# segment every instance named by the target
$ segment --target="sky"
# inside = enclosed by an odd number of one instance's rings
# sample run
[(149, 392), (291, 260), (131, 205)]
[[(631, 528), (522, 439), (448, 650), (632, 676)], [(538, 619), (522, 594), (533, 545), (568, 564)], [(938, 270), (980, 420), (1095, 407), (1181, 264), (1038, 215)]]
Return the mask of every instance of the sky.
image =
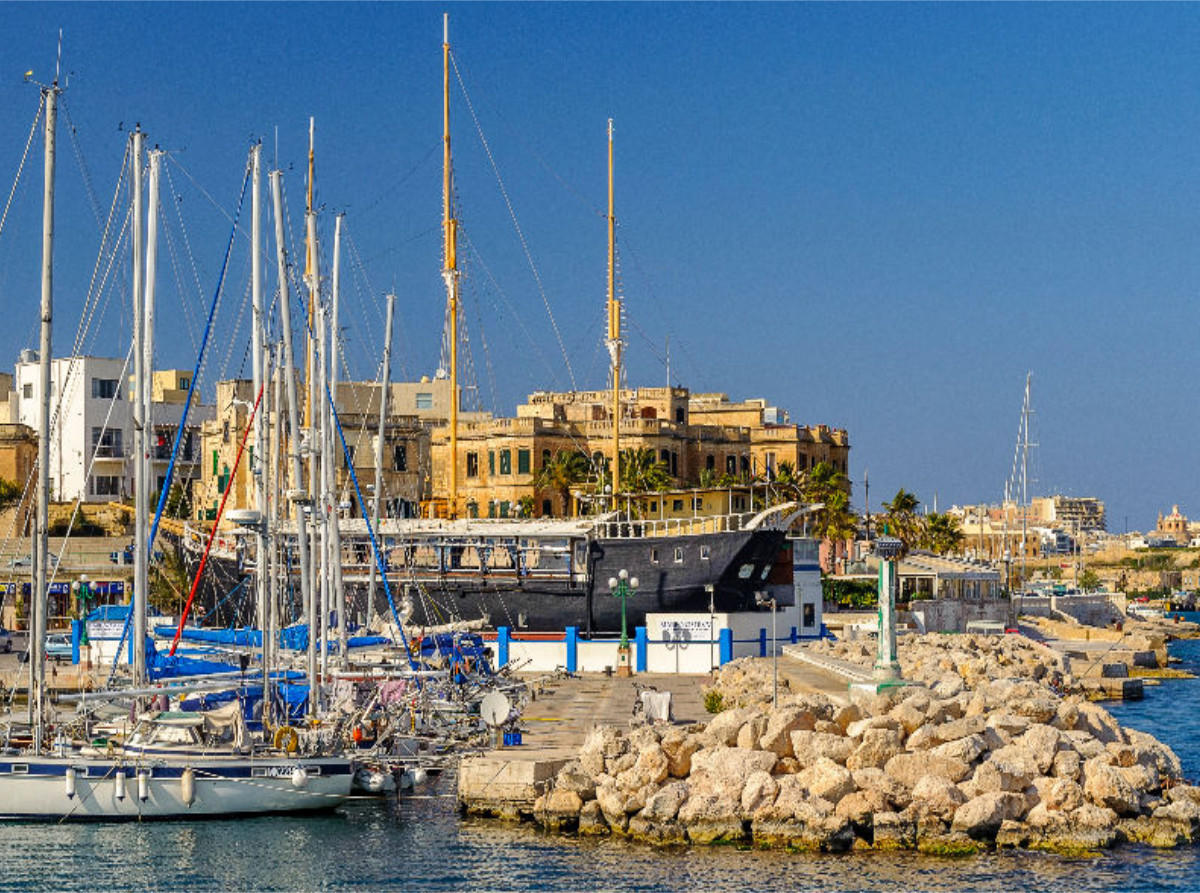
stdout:
[[(727, 392), (734, 400), (762, 396), (800, 422), (848, 429), (856, 507), (869, 472), (871, 510), (904, 486), (931, 507), (1000, 500), (1012, 470), (1026, 374), (1032, 373), (1031, 495), (1098, 496), (1108, 504), (1110, 530), (1145, 529), (1173, 505), (1200, 517), (1195, 302), (1200, 285), (1200, 12), (1195, 4), (868, 4), (0, 3), (5, 41), (0, 53), (0, 196), (12, 199), (0, 231), (0, 359), (37, 344), (41, 217), (41, 151), (36, 139), (18, 176), (40, 98), (34, 82), (52, 80), (59, 29), (63, 34), (55, 261), (56, 355), (67, 354), (88, 314), (82, 352), (123, 356), (129, 345), (129, 245), (102, 234), (112, 206), (118, 233), (128, 212), (128, 181), (118, 185), (129, 131), (137, 122), (165, 152), (156, 366), (190, 368), (222, 267), (252, 142), (262, 140), (265, 166), (282, 169), (291, 252), (299, 257), (309, 116), (316, 118), (316, 192), (324, 274), (329, 275), (335, 215), (343, 212), (342, 315), (347, 373), (375, 378), (383, 345), (383, 293), (397, 294), (395, 377), (434, 374), (446, 303), (441, 271), (442, 12), (448, 12), (455, 70), (451, 112), (472, 404), (506, 416), (534, 389), (604, 386), (606, 126), (614, 118), (619, 280), (625, 304), (629, 385)], [(249, 197), (231, 251), (202, 382), (248, 374)], [(265, 268), (275, 288), (273, 240)]]

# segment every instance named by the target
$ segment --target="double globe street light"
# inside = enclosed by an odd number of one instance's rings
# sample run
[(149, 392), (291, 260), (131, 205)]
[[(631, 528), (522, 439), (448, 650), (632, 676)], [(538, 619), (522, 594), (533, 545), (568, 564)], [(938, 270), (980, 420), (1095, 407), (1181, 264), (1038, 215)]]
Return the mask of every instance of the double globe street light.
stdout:
[(623, 568), (618, 572), (618, 577), (609, 578), (608, 584), (613, 595), (621, 600), (621, 637), (618, 649), (618, 655), (617, 676), (631, 676), (631, 671), (629, 642), (627, 633), (626, 612), (626, 600), (635, 594), (639, 586), (639, 580), (635, 577), (630, 577), (628, 571)]

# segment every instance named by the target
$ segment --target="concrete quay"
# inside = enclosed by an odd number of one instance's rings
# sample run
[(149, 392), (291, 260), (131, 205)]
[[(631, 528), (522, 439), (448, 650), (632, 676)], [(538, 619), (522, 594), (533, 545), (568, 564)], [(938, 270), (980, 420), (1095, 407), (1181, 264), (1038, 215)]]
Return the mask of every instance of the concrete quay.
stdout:
[[(711, 719), (704, 706), (703, 688), (711, 682), (711, 675), (640, 674), (631, 678), (588, 675), (559, 678), (534, 683), (535, 698), (527, 707), (520, 722), (522, 745), (498, 748), (463, 759), (458, 771), (458, 802), (461, 812), (512, 820), (531, 817), (535, 800), (546, 792), (547, 784), (568, 761), (576, 758), (585, 739), (595, 728), (607, 726), (629, 731), (638, 685), (672, 693), (672, 725), (684, 728), (707, 722)], [(778, 664), (781, 692), (818, 692), (848, 702), (846, 682), (825, 670), (781, 656)]]

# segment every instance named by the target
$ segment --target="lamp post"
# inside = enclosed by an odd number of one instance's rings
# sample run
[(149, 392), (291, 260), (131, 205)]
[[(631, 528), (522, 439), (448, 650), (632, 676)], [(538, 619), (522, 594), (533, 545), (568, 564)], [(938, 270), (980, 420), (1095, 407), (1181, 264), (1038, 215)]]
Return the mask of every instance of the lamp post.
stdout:
[[(86, 574), (81, 573), (72, 587), (76, 598), (76, 613), (79, 620), (85, 620), (87, 613), (87, 603), (91, 597), (90, 582)], [(85, 646), (89, 644), (86, 623), (84, 623), (82, 628), (80, 644)]]
[(618, 657), (617, 676), (630, 676), (632, 672), (630, 662), (630, 652), (626, 620), (626, 601), (636, 593), (639, 583), (637, 577), (630, 578), (628, 571), (622, 567), (617, 577), (610, 578), (608, 582), (613, 595), (621, 600), (621, 637), (618, 649)]
[(874, 676), (877, 681), (885, 683), (900, 679), (900, 667), (897, 656), (897, 642), (895, 618), (895, 590), (897, 561), (904, 551), (904, 543), (899, 539), (888, 535), (885, 527), (885, 534), (875, 541), (875, 550), (879, 560), (878, 595), (878, 616), (879, 622), (877, 658), (874, 668)]

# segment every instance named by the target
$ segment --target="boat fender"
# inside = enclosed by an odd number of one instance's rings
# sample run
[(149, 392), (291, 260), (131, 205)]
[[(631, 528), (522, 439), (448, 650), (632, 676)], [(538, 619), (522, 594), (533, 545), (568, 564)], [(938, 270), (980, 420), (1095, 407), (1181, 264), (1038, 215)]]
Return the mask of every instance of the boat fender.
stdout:
[(76, 792), (76, 771), (74, 767), (70, 767), (66, 770), (65, 779), (66, 794), (69, 799), (74, 799)]
[(298, 789), (305, 787), (307, 783), (307, 771), (302, 767), (298, 766), (293, 769), (291, 777), (292, 786)]
[(108, 757), (112, 759), (115, 755), (115, 748), (114, 744), (112, 740), (107, 740), (106, 752)]
[(428, 779), (428, 772), (422, 768), (417, 768), (412, 771), (412, 778), (414, 785), (424, 784)]
[(181, 775), (181, 793), (183, 802), (190, 807), (195, 800), (195, 770), (188, 766)]
[(288, 726), (283, 726), (276, 730), (273, 741), (275, 749), (282, 749), (289, 753), (295, 753), (298, 749), (299, 739), (297, 731), (293, 728)]
[(137, 775), (138, 787), (138, 798), (143, 802), (147, 800), (149, 795), (149, 783), (150, 773), (145, 770), (140, 770)]
[(364, 733), (362, 728), (360, 725), (356, 725), (353, 730), (352, 735), (352, 739), (356, 744), (360, 744), (364, 738)]
[(123, 801), (126, 796), (126, 774), (123, 769), (117, 771), (115, 775), (115, 793), (118, 800)]

